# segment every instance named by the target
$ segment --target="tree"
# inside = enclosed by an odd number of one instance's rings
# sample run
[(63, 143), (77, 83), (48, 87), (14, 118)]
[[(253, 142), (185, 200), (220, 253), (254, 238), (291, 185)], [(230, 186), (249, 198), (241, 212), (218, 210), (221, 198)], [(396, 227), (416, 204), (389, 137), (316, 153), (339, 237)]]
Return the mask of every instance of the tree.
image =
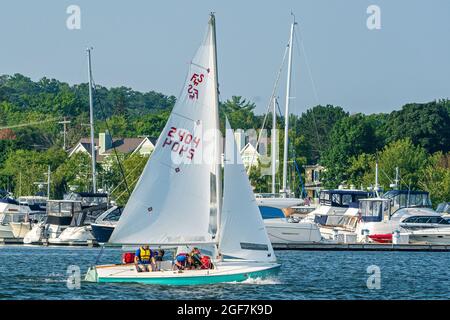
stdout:
[(358, 186), (362, 185), (365, 187), (374, 186), (375, 180), (375, 166), (378, 158), (379, 170), (379, 178), (378, 176), (379, 185), (385, 190), (390, 189), (390, 185), (394, 183), (396, 168), (398, 167), (401, 178), (399, 188), (408, 189), (420, 189), (420, 183), (421, 177), (420, 173), (421, 169), (425, 167), (427, 163), (427, 154), (424, 148), (414, 145), (409, 138), (393, 142), (386, 146), (377, 154), (366, 154), (364, 153), (352, 158), (346, 173), (349, 178), (349, 182)]
[(336, 123), (331, 132), (329, 147), (323, 152), (322, 163), (327, 169), (324, 173), (324, 182), (327, 187), (337, 187), (340, 183), (347, 182), (349, 176), (347, 172), (351, 158), (361, 153), (373, 153), (377, 146), (373, 143), (376, 139), (374, 129), (370, 123), (363, 114), (356, 114), (351, 116), (343, 118)]
[(85, 153), (79, 152), (74, 154), (58, 167), (52, 177), (52, 186), (55, 198), (62, 198), (65, 193), (70, 192), (72, 187), (74, 191), (90, 191), (92, 186), (91, 169), (91, 160), (89, 155)]
[(386, 129), (387, 142), (391, 142), (399, 139), (410, 138), (413, 143), (423, 146), (428, 152), (433, 153), (437, 151), (441, 151), (446, 152), (450, 151), (450, 116), (448, 104), (450, 104), (448, 100), (437, 101), (421, 104), (414, 103), (405, 105), (400, 111), (393, 111), (389, 116)]
[(13, 191), (16, 196), (25, 195), (34, 195), (38, 190), (36, 182), (46, 182), (48, 178), (44, 175), (48, 172), (48, 166), (50, 166), (52, 173), (63, 163), (67, 156), (65, 152), (59, 148), (53, 148), (48, 150), (39, 152), (40, 151), (16, 150), (10, 152), (3, 164), (3, 167), (0, 171), (0, 176), (10, 177), (13, 183)]
[[(255, 129), (260, 127), (253, 112), (256, 106), (254, 103), (249, 102), (245, 99), (240, 96), (232, 96), (231, 101), (230, 99), (220, 104), (220, 108), (219, 110), (221, 117), (222, 121), (220, 122), (224, 123), (225, 115), (230, 122), (231, 127), (234, 129)], [(222, 129), (224, 132), (224, 125), (222, 125)]]
[(421, 171), (420, 175), (419, 186), (424, 190), (429, 192), (432, 202), (436, 206), (440, 203), (449, 201), (450, 197), (450, 153), (445, 154), (441, 152), (438, 152), (429, 157), (428, 163)]
[(305, 141), (303, 145), (300, 146), (299, 153), (305, 156), (310, 163), (317, 163), (322, 153), (329, 147), (330, 135), (331, 130), (336, 123), (343, 118), (348, 116), (348, 113), (344, 111), (341, 107), (329, 105), (324, 106), (318, 105), (304, 112), (294, 124), (294, 127), (298, 128), (299, 133), (304, 136)]

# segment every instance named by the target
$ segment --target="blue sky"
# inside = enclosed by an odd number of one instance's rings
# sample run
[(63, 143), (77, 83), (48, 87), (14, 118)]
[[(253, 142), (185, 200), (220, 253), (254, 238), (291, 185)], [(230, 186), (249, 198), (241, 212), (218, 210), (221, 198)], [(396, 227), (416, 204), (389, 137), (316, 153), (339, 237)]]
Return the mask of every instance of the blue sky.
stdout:
[[(291, 20), (290, 11), (294, 11), (299, 22), (298, 35), (303, 41), (313, 82), (310, 77), (303, 50), (294, 52), (293, 97), (292, 112), (299, 113), (316, 104), (337, 104), (352, 112), (389, 112), (409, 102), (424, 102), (450, 96), (450, 0), (319, 0), (287, 1), (227, 0), (165, 1), (47, 0), (33, 1), (18, 0), (0, 3), (0, 25), (1, 31), (0, 74), (22, 73), (36, 80), (44, 76), (72, 83), (86, 82), (87, 70), (85, 47), (93, 46), (93, 70), (96, 83), (109, 87), (124, 85), (140, 91), (154, 90), (176, 96), (180, 91), (189, 60), (193, 55), (203, 36), (210, 11), (216, 11), (221, 100), (240, 94), (256, 103), (258, 114), (265, 111), (279, 65), (288, 39)], [(70, 30), (66, 27), (67, 7), (73, 4), (81, 7), (81, 30)], [(381, 10), (381, 30), (369, 30), (366, 25), (368, 5), (377, 4)], [(285, 72), (278, 93), (284, 105)], [(313, 81), (318, 93), (314, 95)]]

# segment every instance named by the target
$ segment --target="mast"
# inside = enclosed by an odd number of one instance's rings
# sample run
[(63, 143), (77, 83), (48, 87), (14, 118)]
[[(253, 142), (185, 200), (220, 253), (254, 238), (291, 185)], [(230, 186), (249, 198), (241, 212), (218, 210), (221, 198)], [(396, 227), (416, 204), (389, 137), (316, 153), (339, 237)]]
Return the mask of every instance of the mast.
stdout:
[(295, 19), (295, 15), (293, 22), (291, 26), (289, 45), (288, 67), (287, 78), (286, 100), (285, 113), (285, 120), (284, 143), (283, 166), (283, 174), (282, 189), (281, 191), (285, 198), (287, 196), (287, 169), (288, 147), (288, 142), (289, 120), (289, 108), (290, 98), (291, 80), (292, 60), (293, 40), (294, 28), (296, 24)]
[(215, 118), (217, 132), (215, 134), (215, 144), (216, 154), (215, 158), (216, 164), (215, 172), (216, 176), (216, 215), (217, 223), (216, 236), (215, 238), (218, 242), (220, 234), (221, 209), (222, 195), (222, 184), (221, 177), (222, 169), (221, 167), (222, 151), (220, 147), (220, 128), (218, 111), (219, 101), (218, 69), (217, 66), (217, 54), (216, 31), (215, 14), (211, 11), (209, 23), (211, 27), (212, 36), (211, 39), (211, 43), (213, 50), (213, 65), (212, 67), (214, 79), (213, 87), (214, 89), (214, 94)]
[(375, 183), (374, 190), (376, 194), (376, 197), (379, 197), (379, 192), (378, 194), (379, 189), (378, 178), (378, 160), (376, 161), (375, 174)]
[(93, 104), (92, 80), (91, 57), (91, 52), (92, 48), (87, 48), (88, 64), (88, 71), (89, 93), (90, 115), (90, 126), (91, 148), (91, 154), (92, 176), (92, 187), (94, 194), (97, 190), (96, 181), (96, 157), (95, 150), (94, 131), (94, 127)]
[(50, 200), (50, 190), (51, 174), (51, 169), (50, 165), (48, 165), (47, 178), (47, 200)]
[(276, 193), (275, 189), (276, 175), (276, 146), (277, 142), (276, 137), (276, 99), (274, 96), (273, 102), (273, 106), (272, 125), (272, 144), (271, 150), (272, 160), (272, 191), (271, 189), (272, 195)]

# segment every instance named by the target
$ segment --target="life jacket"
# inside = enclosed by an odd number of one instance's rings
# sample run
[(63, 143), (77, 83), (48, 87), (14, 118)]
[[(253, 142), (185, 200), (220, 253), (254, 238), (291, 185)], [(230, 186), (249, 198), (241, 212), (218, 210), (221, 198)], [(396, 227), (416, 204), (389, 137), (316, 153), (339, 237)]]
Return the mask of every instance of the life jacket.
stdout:
[(151, 250), (149, 249), (145, 249), (142, 247), (140, 248), (139, 257), (141, 261), (150, 261), (151, 255)]
[(135, 254), (131, 252), (128, 252), (123, 254), (123, 263), (127, 264), (132, 263), (134, 263)]
[(210, 269), (211, 267), (211, 260), (209, 256), (202, 256), (200, 260), (201, 262), (201, 269)]

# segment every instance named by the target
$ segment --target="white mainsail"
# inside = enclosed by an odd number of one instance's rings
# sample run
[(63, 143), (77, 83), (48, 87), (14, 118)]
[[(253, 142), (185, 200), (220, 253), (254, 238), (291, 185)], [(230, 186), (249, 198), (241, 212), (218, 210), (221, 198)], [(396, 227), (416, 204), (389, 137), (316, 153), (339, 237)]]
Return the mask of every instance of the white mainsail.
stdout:
[(226, 139), (225, 144), (224, 177), (223, 204), (221, 216), (221, 231), (219, 245), (220, 251), (223, 255), (241, 259), (258, 261), (263, 262), (276, 261), (275, 255), (259, 210), (245, 169), (228, 120), (226, 120)]
[(214, 17), (212, 16), (204, 40), (190, 64), (189, 70), (183, 90), (175, 105), (166, 125), (160, 136), (153, 152), (136, 186), (110, 239), (111, 243), (130, 244), (197, 244), (213, 242), (216, 225), (217, 203), (220, 198), (220, 187), (217, 193), (219, 176), (218, 166), (220, 160), (219, 140), (217, 84), (216, 79)]

